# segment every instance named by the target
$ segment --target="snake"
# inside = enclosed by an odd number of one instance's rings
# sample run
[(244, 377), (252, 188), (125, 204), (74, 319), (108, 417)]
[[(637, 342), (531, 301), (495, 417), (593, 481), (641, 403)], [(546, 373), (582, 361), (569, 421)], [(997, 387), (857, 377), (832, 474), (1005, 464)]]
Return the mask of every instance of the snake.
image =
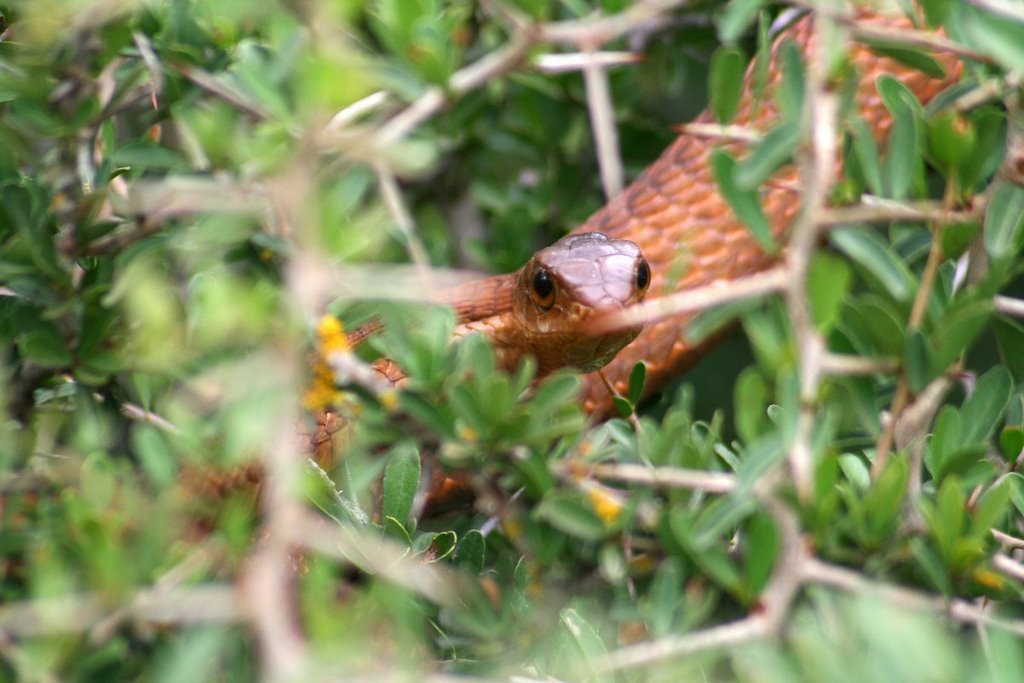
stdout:
[[(645, 393), (652, 394), (694, 364), (715, 340), (688, 341), (687, 330), (697, 312), (676, 313), (636, 327), (592, 334), (586, 322), (604, 312), (625, 308), (644, 299), (750, 276), (778, 263), (781, 253), (766, 250), (750, 229), (737, 217), (715, 180), (711, 162), (714, 151), (722, 147), (741, 157), (749, 151), (740, 143), (682, 134), (630, 185), (565, 238), (535, 254), (521, 270), (467, 283), (448, 298), (460, 321), (456, 337), (479, 331), (494, 345), (499, 366), (511, 372), (528, 354), (536, 358), (539, 377), (565, 366), (583, 371), (581, 398), (585, 411), (597, 416), (610, 414), (613, 394), (626, 392), (632, 368), (641, 361), (647, 366)], [(877, 143), (883, 144), (894, 121), (875, 84), (883, 74), (896, 78), (924, 105), (958, 80), (963, 66), (953, 54), (934, 54), (943, 76), (918, 70), (860, 42), (853, 42), (847, 58), (857, 80), (854, 96), (857, 113), (873, 132)], [(782, 82), (781, 53), (786, 42), (797, 46), (805, 61), (812, 59), (815, 36), (814, 16), (806, 15), (781, 32), (772, 43), (766, 81), (756, 84), (756, 64), (747, 68), (740, 103), (731, 123), (763, 133), (778, 125), (782, 115), (773, 95)], [(792, 163), (783, 166), (760, 188), (759, 199), (775, 238), (784, 244), (788, 228), (802, 208), (798, 170)], [(890, 31), (914, 27), (907, 17), (859, 9), (851, 18), (858, 28)], [(695, 121), (715, 124), (714, 114), (706, 110)]]

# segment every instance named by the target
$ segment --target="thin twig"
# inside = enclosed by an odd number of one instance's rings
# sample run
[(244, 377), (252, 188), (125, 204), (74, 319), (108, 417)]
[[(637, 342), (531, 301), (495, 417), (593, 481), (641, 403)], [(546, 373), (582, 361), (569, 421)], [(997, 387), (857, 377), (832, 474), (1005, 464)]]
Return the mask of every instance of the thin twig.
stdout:
[(725, 142), (733, 142), (749, 144), (755, 144), (763, 140), (763, 134), (759, 131), (750, 127), (732, 124), (728, 125), (700, 122), (675, 125), (673, 129), (682, 134), (704, 139), (710, 139)]
[(151, 424), (169, 433), (176, 434), (181, 431), (174, 424), (157, 414), (131, 403), (125, 403), (121, 405), (121, 413), (130, 419)]
[(596, 51), (592, 52), (560, 53), (553, 53), (538, 55), (532, 58), (532, 64), (540, 73), (557, 74), (584, 70), (588, 64), (594, 64), (602, 69), (611, 67), (632, 65), (643, 60), (643, 55), (634, 52), (616, 51)]
[(908, 222), (942, 222), (950, 224), (963, 223), (976, 219), (982, 214), (981, 207), (975, 207), (967, 211), (958, 211), (944, 208), (940, 201), (899, 202), (886, 200), (876, 201), (869, 203), (838, 207), (827, 208), (822, 211), (819, 218), (819, 225), (826, 227), (845, 226), (851, 224), (883, 224), (897, 221)]
[(406, 206), (398, 187), (397, 180), (389, 168), (383, 162), (379, 162), (374, 165), (382, 198), (394, 223), (402, 237), (412, 262), (425, 271), (429, 269), (430, 265), (429, 257), (424, 246), (419, 238), (414, 221)]
[(956, 621), (972, 624), (983, 623), (993, 627), (997, 627), (1018, 635), (1024, 635), (1024, 620), (1011, 620), (994, 617), (972, 603), (958, 599), (948, 601), (944, 598), (898, 586), (876, 582), (852, 570), (828, 564), (815, 558), (809, 558), (802, 568), (803, 576), (806, 581), (830, 586), (844, 590), (874, 596), (889, 604), (907, 608), (920, 609), (947, 615)]
[(653, 467), (635, 464), (603, 464), (591, 465), (575, 462), (569, 462), (557, 469), (562, 473), (576, 477), (589, 476), (605, 480), (642, 484), (658, 488), (673, 488), (702, 490), (711, 493), (728, 493), (736, 489), (736, 478), (728, 473), (707, 471), (665, 466)]
[[(583, 72), (588, 110), (596, 148), (602, 185), (606, 199), (610, 199), (621, 193), (623, 186), (623, 174), (621, 158), (619, 153), (617, 129), (614, 122), (613, 108), (606, 74), (596, 60), (589, 60), (584, 65)], [(592, 51), (584, 50), (585, 55), (593, 55)]]
[(996, 529), (990, 529), (993, 536), (1004, 548), (1011, 549), (1024, 549), (1024, 539), (1013, 536)]
[(826, 351), (820, 357), (820, 371), (826, 374), (851, 376), (856, 375), (890, 374), (898, 370), (900, 366), (898, 360), (887, 358), (870, 358), (834, 353)]
[(995, 311), (1004, 315), (1019, 318), (1024, 318), (1024, 300), (998, 295), (994, 299)]
[(755, 298), (783, 291), (788, 283), (789, 273), (786, 267), (778, 266), (746, 277), (714, 282), (708, 285), (674, 293), (667, 296), (647, 300), (642, 303), (596, 319), (591, 324), (590, 330), (595, 332), (616, 330), (650, 322), (678, 313), (703, 310), (728, 303)]

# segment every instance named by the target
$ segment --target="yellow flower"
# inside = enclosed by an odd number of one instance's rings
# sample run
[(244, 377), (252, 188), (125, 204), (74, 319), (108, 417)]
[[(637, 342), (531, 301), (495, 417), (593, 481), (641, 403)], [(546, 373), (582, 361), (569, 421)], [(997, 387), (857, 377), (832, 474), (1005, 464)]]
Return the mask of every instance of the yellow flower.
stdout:
[(982, 568), (974, 569), (973, 576), (974, 580), (978, 583), (988, 588), (999, 590), (1005, 586), (1004, 578), (1000, 575), (988, 569)]
[(390, 389), (384, 391), (379, 394), (378, 399), (382, 407), (386, 410), (391, 411), (397, 408), (399, 395), (398, 391), (394, 389)]
[(349, 347), (342, 323), (335, 316), (325, 315), (319, 322), (317, 329), (317, 334), (320, 344), (320, 354), (325, 357), (336, 352), (347, 352)]
[(622, 512), (624, 505), (620, 495), (605, 487), (597, 485), (588, 488), (587, 493), (590, 502), (595, 512), (607, 526), (617, 521)]

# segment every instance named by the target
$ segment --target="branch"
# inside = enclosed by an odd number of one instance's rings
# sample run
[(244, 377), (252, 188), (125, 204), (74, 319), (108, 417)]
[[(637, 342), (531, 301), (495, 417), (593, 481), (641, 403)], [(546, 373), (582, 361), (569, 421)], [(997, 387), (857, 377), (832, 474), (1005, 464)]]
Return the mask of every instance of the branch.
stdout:
[(656, 487), (702, 490), (711, 493), (728, 493), (736, 489), (736, 477), (727, 473), (663, 466), (659, 467), (631, 464), (610, 464), (588, 465), (576, 462), (565, 462), (555, 468), (556, 473), (578, 478), (588, 476), (606, 480), (640, 484)]
[(647, 300), (640, 304), (595, 319), (588, 330), (596, 333), (612, 331), (647, 323), (672, 315), (685, 312), (699, 311), (727, 303), (755, 298), (783, 291), (788, 284), (789, 272), (785, 267), (779, 266), (743, 278), (717, 281), (708, 285), (674, 293), (667, 296)]

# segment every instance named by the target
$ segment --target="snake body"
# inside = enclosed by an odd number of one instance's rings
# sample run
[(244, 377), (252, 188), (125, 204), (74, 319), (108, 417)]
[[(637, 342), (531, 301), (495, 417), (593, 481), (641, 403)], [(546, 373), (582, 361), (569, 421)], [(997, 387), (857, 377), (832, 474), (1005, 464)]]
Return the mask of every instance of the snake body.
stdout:
[[(726, 143), (682, 135), (623, 192), (614, 198), (574, 232), (580, 233), (600, 232), (615, 240), (628, 240), (638, 245), (651, 268), (650, 297), (754, 274), (772, 265), (779, 257), (765, 252), (748, 228), (740, 222), (720, 192), (712, 174), (711, 157), (716, 147), (723, 146), (740, 157), (745, 150), (737, 143)], [(641, 360), (648, 366), (646, 392), (653, 392), (694, 363), (709, 343), (690, 344), (685, 332), (695, 313), (682, 313), (651, 322), (602, 369), (603, 379), (596, 371), (584, 375), (583, 401), (587, 411), (601, 416), (612, 408), (608, 384), (624, 393), (632, 367)], [(464, 321), (462, 332), (480, 330), (491, 338), (504, 365), (510, 370), (526, 351), (538, 356), (541, 373), (555, 369), (557, 349), (566, 343), (564, 335), (546, 346), (529, 340), (530, 334), (509, 312), (517, 287), (529, 287), (521, 271), (476, 282), (461, 297), (460, 319)], [(943, 77), (929, 76), (855, 42), (848, 56), (858, 78), (855, 95), (856, 110), (881, 143), (885, 139), (893, 121), (876, 87), (877, 78), (886, 73), (899, 80), (924, 104), (957, 80), (962, 66), (951, 54), (934, 57), (946, 73)], [(780, 112), (772, 96), (781, 81), (781, 47), (787, 40), (798, 46), (805, 60), (810, 59), (814, 30), (813, 17), (807, 16), (782, 33), (773, 44), (769, 74), (759, 97), (755, 90), (753, 65), (747, 72), (742, 100), (732, 123), (767, 132), (780, 121)], [(791, 164), (778, 170), (761, 189), (761, 204), (776, 238), (782, 240), (801, 204), (797, 172)], [(911, 27), (906, 18), (859, 11), (857, 23), (889, 29)], [(595, 368), (576, 359), (563, 362), (589, 371)], [(710, 124), (714, 117), (705, 111), (697, 121)]]

